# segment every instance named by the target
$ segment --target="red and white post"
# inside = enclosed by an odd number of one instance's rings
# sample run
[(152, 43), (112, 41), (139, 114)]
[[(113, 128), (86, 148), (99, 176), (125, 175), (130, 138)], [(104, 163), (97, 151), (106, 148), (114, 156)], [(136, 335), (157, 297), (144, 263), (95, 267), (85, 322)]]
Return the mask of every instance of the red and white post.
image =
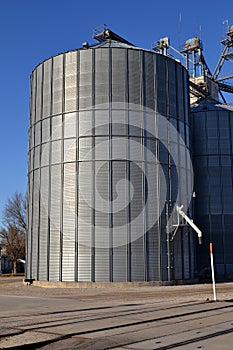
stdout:
[(211, 267), (212, 277), (213, 291), (214, 301), (218, 300), (217, 299), (216, 292), (215, 277), (214, 268), (213, 253), (213, 245), (211, 241), (210, 243), (210, 251)]

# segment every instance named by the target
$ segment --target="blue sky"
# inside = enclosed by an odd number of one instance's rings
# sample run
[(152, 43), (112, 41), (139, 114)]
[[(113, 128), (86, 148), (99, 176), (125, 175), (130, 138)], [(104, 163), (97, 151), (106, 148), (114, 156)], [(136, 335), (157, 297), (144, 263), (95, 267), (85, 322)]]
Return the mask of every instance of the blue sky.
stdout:
[(92, 33), (94, 28), (104, 23), (111, 29), (138, 46), (143, 48), (150, 49), (152, 43), (165, 36), (169, 36), (173, 47), (177, 48), (189, 38), (201, 35), (204, 46), (204, 55), (212, 72), (217, 62), (222, 48), (220, 41), (223, 37), (226, 27), (222, 22), (228, 18), (230, 26), (233, 24), (233, 3), (229, 1), (223, 1), (215, 3), (211, 1), (147, 1), (126, 1), (119, 0), (114, 2), (104, 1), (52, 0), (0, 0), (0, 28), (1, 36), (0, 43), (1, 47), (0, 66), (0, 108), (1, 112), (0, 145), (0, 216), (6, 200), (17, 190), (25, 194), (27, 181), (27, 146), (29, 111), (29, 89), (30, 73), (38, 63), (49, 57), (68, 50), (79, 48), (84, 41), (93, 42)]

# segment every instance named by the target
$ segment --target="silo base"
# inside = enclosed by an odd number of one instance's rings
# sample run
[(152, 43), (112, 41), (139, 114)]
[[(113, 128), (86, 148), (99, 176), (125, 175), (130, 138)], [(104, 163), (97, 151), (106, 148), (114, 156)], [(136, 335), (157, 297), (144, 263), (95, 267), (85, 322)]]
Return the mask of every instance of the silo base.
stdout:
[[(198, 279), (193, 279), (191, 280), (182, 280), (162, 281), (140, 282), (67, 282), (39, 281), (35, 280), (30, 284), (32, 284), (39, 287), (46, 288), (112, 288), (117, 287), (115, 288), (138, 287), (144, 287), (149, 286), (147, 287), (158, 286), (168, 286), (194, 284), (200, 283)], [(25, 279), (24, 282), (25, 284), (29, 284), (28, 283)]]

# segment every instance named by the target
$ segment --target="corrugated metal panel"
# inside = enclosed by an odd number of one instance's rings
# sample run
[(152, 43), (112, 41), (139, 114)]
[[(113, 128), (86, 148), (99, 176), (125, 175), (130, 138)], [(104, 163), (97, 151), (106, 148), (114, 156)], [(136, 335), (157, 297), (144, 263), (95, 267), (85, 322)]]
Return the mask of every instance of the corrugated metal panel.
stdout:
[(153, 163), (146, 162), (145, 167), (145, 172), (147, 188), (145, 190), (145, 197), (144, 202), (146, 206), (147, 212), (146, 225), (146, 229), (149, 230), (153, 223), (157, 222), (159, 218), (160, 210), (160, 204), (163, 206), (162, 197), (161, 195), (161, 203), (160, 203), (159, 198), (159, 184), (158, 180), (159, 176), (159, 165), (155, 163), (155, 159)]
[[(94, 205), (95, 211), (95, 215), (94, 219), (95, 225), (95, 281), (109, 281), (110, 277), (110, 255), (111, 239), (109, 227), (110, 227), (109, 216), (110, 208), (109, 181), (109, 161), (101, 162), (95, 161), (95, 186), (94, 195), (95, 201)], [(100, 159), (102, 154), (99, 154)]]
[(39, 65), (36, 71), (36, 106), (35, 121), (39, 121), (41, 119), (42, 105), (42, 65)]
[[(160, 246), (159, 227), (160, 205), (159, 197), (158, 193), (159, 191), (158, 184), (158, 176), (159, 166), (155, 162), (155, 158), (153, 163), (145, 163), (145, 173), (147, 181), (148, 186), (146, 201), (146, 229), (147, 259), (147, 279), (151, 281), (154, 280), (159, 280), (160, 274)], [(163, 203), (160, 204), (163, 205)]]
[(168, 63), (168, 97), (169, 101), (168, 106), (169, 110), (168, 112), (169, 116), (177, 116), (177, 97), (176, 93), (177, 89), (176, 86), (177, 82), (176, 75), (176, 62), (172, 60), (168, 60), (167, 65)]
[(100, 50), (95, 50), (95, 84), (94, 88), (95, 98), (95, 105), (107, 103), (109, 102), (110, 87), (109, 86), (110, 83), (109, 78), (109, 72), (110, 66), (109, 68), (110, 63), (109, 56), (110, 53), (109, 50), (103, 49), (98, 49)]
[(75, 277), (75, 256), (76, 226), (75, 228), (76, 216), (76, 164), (72, 163), (70, 164), (64, 164), (64, 177), (63, 200), (63, 227), (62, 231), (63, 237), (63, 246), (62, 253), (63, 251), (62, 260), (62, 281), (74, 281)]
[(91, 161), (92, 159), (92, 146), (93, 142), (92, 137), (86, 137), (82, 138), (79, 138), (79, 155), (78, 157), (79, 161)]
[(64, 138), (71, 138), (76, 137), (76, 124), (78, 116), (78, 113), (70, 113), (65, 115), (64, 124)]
[(41, 142), (41, 122), (38, 122), (35, 126), (35, 146), (39, 145)]
[(48, 255), (48, 231), (49, 209), (48, 203), (49, 197), (49, 167), (45, 167), (41, 169), (41, 178), (40, 201), (40, 214), (39, 247), (39, 279), (42, 280), (47, 280), (48, 276), (47, 277)]
[(77, 52), (68, 52), (70, 53), (66, 53), (65, 58), (65, 112), (69, 112), (77, 110)]
[(176, 234), (175, 238), (174, 239), (174, 279), (179, 280), (181, 280), (183, 277), (183, 265), (182, 256), (183, 252), (182, 239), (183, 234), (180, 229), (179, 229)]
[(92, 166), (91, 162), (79, 162), (78, 183), (78, 281), (91, 281), (92, 273), (91, 264), (91, 260), (92, 232), (92, 223), (93, 225), (91, 202), (92, 204)]
[[(186, 106), (187, 108), (188, 104), (188, 100), (184, 101), (185, 94), (186, 95), (188, 96), (188, 94), (183, 93), (179, 93), (177, 96), (177, 118), (180, 120), (184, 121), (184, 118), (186, 114), (186, 109), (184, 107)], [(188, 86), (186, 81), (186, 83), (184, 82), (185, 78), (183, 75), (183, 67), (180, 65), (176, 65), (177, 86), (177, 91), (183, 92), (184, 91), (188, 91)], [(187, 88), (187, 90), (183, 90), (186, 88)]]
[(95, 113), (95, 120), (94, 118), (95, 126), (95, 135), (108, 135), (109, 133), (109, 128), (110, 118), (109, 111), (107, 110), (96, 110)]
[[(144, 217), (142, 213), (144, 206), (144, 190), (143, 186), (144, 180), (144, 175), (140, 166), (143, 166), (134, 162), (130, 162), (130, 173), (131, 175), (130, 180), (133, 187), (133, 197), (130, 204), (131, 234), (131, 281), (144, 281), (144, 238), (145, 230), (144, 221)], [(139, 215), (142, 215), (142, 219), (138, 220)]]
[[(160, 259), (161, 267), (160, 272), (161, 276), (161, 280), (167, 281), (168, 279), (168, 258), (167, 239), (167, 228), (166, 230), (167, 224), (167, 218), (166, 207), (168, 202), (167, 200), (164, 207), (160, 217), (160, 225), (159, 229), (160, 237), (160, 250), (161, 254)], [(175, 256), (175, 252), (173, 248), (173, 252)]]
[[(113, 215), (112, 219), (113, 225), (112, 235), (113, 245), (113, 281), (127, 281), (128, 261), (127, 252), (127, 248), (129, 229), (129, 204), (130, 200), (129, 191), (129, 182), (127, 182), (129, 175), (127, 168), (127, 161), (112, 161), (112, 209)], [(113, 153), (117, 154), (116, 153), (116, 149), (119, 143), (113, 142)], [(126, 157), (122, 155), (124, 160)]]
[(63, 85), (63, 55), (59, 55), (54, 57), (53, 58), (53, 64), (52, 85), (52, 115), (62, 113), (63, 93), (64, 88)]
[(159, 56), (156, 56), (156, 91), (157, 109), (159, 113), (166, 116), (167, 112), (167, 93), (166, 89), (167, 83), (167, 71), (166, 62), (164, 62), (164, 58), (165, 57), (157, 55)]
[(30, 80), (31, 88), (30, 105), (30, 126), (31, 126), (35, 123), (35, 119), (36, 101), (36, 71), (34, 71), (31, 76), (31, 82)]
[(58, 141), (53, 141), (51, 144), (52, 149), (51, 152), (51, 164), (54, 164), (61, 163), (61, 156), (62, 156), (61, 152), (61, 148), (62, 144), (61, 140), (56, 140)]
[(48, 166), (50, 161), (50, 149), (51, 143), (46, 143), (41, 145), (41, 167), (46, 166)]
[(39, 201), (40, 181), (40, 174), (39, 170), (35, 170), (34, 172), (33, 185), (33, 207), (32, 216), (33, 220), (32, 231), (32, 253), (31, 251), (32, 257), (32, 278), (37, 279), (38, 257), (38, 238), (39, 218)]
[(140, 51), (128, 50), (128, 85), (129, 103), (138, 104), (136, 105), (141, 105), (141, 53)]
[[(110, 152), (109, 150), (110, 146), (110, 142), (109, 137), (99, 137), (99, 136), (94, 138), (95, 145), (94, 146), (93, 153), (92, 155), (95, 160), (102, 160), (103, 162), (108, 160), (110, 156), (109, 154)], [(105, 183), (105, 187), (107, 187), (106, 185)]]
[(45, 118), (50, 116), (51, 112), (51, 108), (52, 98), (51, 94), (52, 88), (51, 83), (52, 85), (52, 59), (48, 59), (50, 60), (45, 61), (43, 65), (43, 105), (42, 118)]
[(114, 109), (110, 112), (112, 112), (112, 116), (111, 114), (112, 120), (112, 126), (111, 124), (112, 130), (112, 135), (127, 135), (128, 133), (128, 112), (129, 111), (120, 109), (118, 110), (114, 110)]
[(83, 136), (92, 135), (92, 111), (81, 111), (83, 112), (79, 112), (79, 137)]
[(188, 93), (186, 92), (189, 91), (189, 78), (185, 71), (181, 65), (178, 65), (177, 68), (178, 69), (182, 70), (182, 74), (183, 88), (183, 103), (184, 119), (187, 124), (191, 123), (190, 122), (190, 109), (188, 108), (189, 104), (189, 98), (190, 98)]
[(111, 143), (112, 149), (112, 159), (115, 160), (125, 160), (127, 159), (128, 149), (128, 144), (129, 140), (128, 137), (124, 137), (118, 136), (120, 137), (112, 137)]
[[(79, 239), (78, 250), (78, 281), (81, 282), (91, 282), (92, 280), (92, 274), (91, 259), (92, 261), (91, 251), (90, 247), (86, 246), (81, 243), (82, 239)], [(79, 237), (85, 236), (84, 235), (84, 230), (81, 226), (79, 229)], [(89, 229), (88, 227), (86, 230), (87, 235), (90, 236)]]
[(30, 134), (31, 138), (30, 143), (30, 148), (33, 148), (35, 145), (35, 126), (32, 126), (31, 129), (31, 133)]
[(127, 67), (127, 60), (126, 51), (122, 52), (122, 51), (123, 50), (115, 48), (117, 49), (112, 50), (112, 102), (118, 102), (122, 103), (127, 100), (126, 99), (127, 90), (126, 87), (126, 81), (127, 77), (126, 73)]
[[(109, 190), (110, 179), (109, 171), (110, 173), (109, 165), (109, 161), (95, 161), (93, 165), (93, 172), (95, 184), (94, 183), (95, 188), (92, 196), (94, 207), (96, 211), (95, 215), (95, 224), (105, 227), (109, 227), (108, 220), (109, 211), (111, 210), (110, 203), (111, 193), (110, 195)], [(98, 217), (100, 221), (98, 223)]]
[(160, 271), (160, 249), (159, 224), (157, 221), (156, 224), (151, 228), (147, 231), (146, 241), (147, 243), (147, 280), (150, 281), (156, 281), (161, 280)]
[[(119, 246), (114, 248), (113, 251), (113, 282), (124, 282), (128, 281), (128, 268), (129, 270), (128, 262), (128, 258), (127, 254), (128, 250), (128, 245), (123, 245), (125, 246)], [(120, 240), (122, 241), (126, 238), (124, 237), (120, 237)], [(122, 236), (124, 235), (125, 237), (125, 230), (122, 234)], [(114, 227), (113, 229), (113, 237), (114, 235)], [(119, 234), (118, 230), (116, 234)]]
[(85, 51), (80, 51), (80, 70), (79, 91), (79, 109), (84, 109), (92, 106), (92, 70), (92, 55), (90, 51), (87, 51), (83, 50)]
[(32, 218), (33, 218), (32, 215), (33, 195), (33, 173), (32, 171), (29, 175), (28, 182), (28, 196), (29, 200), (28, 207), (28, 215), (27, 220), (28, 224), (27, 241), (26, 259), (27, 257), (26, 272), (26, 278), (32, 278), (32, 260), (31, 262), (32, 256), (32, 229), (33, 231), (32, 223), (33, 225)]
[(144, 52), (144, 80), (143, 78), (144, 86), (144, 106), (145, 106), (153, 110), (155, 109), (155, 98), (154, 93), (155, 89), (154, 78), (155, 74), (154, 69), (154, 55), (150, 53), (146, 52)]
[(48, 142), (50, 139), (50, 118), (46, 118), (48, 119), (43, 120), (42, 125), (42, 143), (44, 142)]
[(58, 116), (53, 117), (51, 121), (52, 121), (52, 127), (51, 140), (55, 140), (63, 138), (62, 137), (62, 115), (58, 115)]
[[(96, 282), (103, 281), (101, 282), (106, 282), (110, 280), (110, 249), (108, 248), (95, 248), (95, 280)], [(108, 232), (104, 231), (106, 230), (101, 230), (97, 227), (95, 231), (95, 240), (97, 240), (97, 246), (99, 246), (100, 242), (101, 239), (105, 239), (105, 238), (109, 239), (109, 237), (106, 237)], [(107, 242), (105, 241), (104, 246)]]
[(34, 148), (34, 153), (35, 151), (34, 156), (34, 169), (35, 169), (39, 168), (40, 164), (40, 146), (38, 146)]
[(226, 261), (226, 267), (225, 265), (226, 270), (226, 274), (233, 274), (233, 269), (232, 256), (233, 246), (232, 233), (231, 233), (233, 222), (233, 216), (228, 214), (224, 214), (224, 241), (228, 243), (224, 245), (224, 250)]
[(49, 266), (49, 281), (59, 281), (60, 279), (60, 231), (61, 206), (61, 165), (55, 165), (51, 167), (51, 188), (50, 211), (50, 243)]
[[(143, 281), (145, 280), (144, 271), (145, 268), (144, 263), (144, 236), (134, 240), (131, 244), (131, 281)], [(131, 237), (134, 236), (136, 228), (133, 224), (131, 227)], [(139, 226), (138, 230), (143, 230), (143, 228)]]
[(191, 230), (190, 230), (189, 234), (190, 244), (190, 278), (193, 278), (197, 276), (197, 272), (196, 255), (196, 233)]
[(189, 279), (190, 277), (190, 250), (189, 241), (190, 231), (189, 227), (184, 227), (183, 232), (183, 247), (182, 245), (183, 251), (183, 279)]
[[(178, 178), (177, 170), (175, 166), (171, 166), (170, 169), (170, 187), (171, 185), (170, 194), (171, 202), (174, 203), (176, 202), (178, 195), (178, 189), (181, 183), (182, 185), (182, 200), (182, 204), (185, 205), (184, 201), (187, 197), (189, 201), (186, 184), (187, 183), (186, 178), (187, 178), (187, 174), (186, 170), (181, 169), (180, 172), (180, 177)], [(188, 202), (187, 205), (186, 207), (188, 207)], [(178, 182), (181, 181), (180, 183)]]
[[(134, 140), (133, 137), (142, 137), (142, 131), (143, 119), (142, 121), (143, 114), (140, 110), (136, 110), (136, 112), (132, 107), (132, 110), (129, 110), (128, 114), (129, 122), (129, 136), (133, 138), (131, 139)], [(137, 107), (134, 108), (137, 109)]]
[(35, 167), (33, 166), (34, 160), (34, 150), (33, 148), (30, 152), (30, 166), (29, 170), (31, 170)]
[[(75, 162), (76, 160), (76, 139), (64, 139), (64, 162)], [(76, 176), (76, 174), (73, 175)]]
[(141, 141), (142, 143), (142, 139), (138, 137), (130, 137), (128, 145), (129, 155), (129, 157), (130, 161), (135, 162), (139, 162), (143, 160), (143, 151)]

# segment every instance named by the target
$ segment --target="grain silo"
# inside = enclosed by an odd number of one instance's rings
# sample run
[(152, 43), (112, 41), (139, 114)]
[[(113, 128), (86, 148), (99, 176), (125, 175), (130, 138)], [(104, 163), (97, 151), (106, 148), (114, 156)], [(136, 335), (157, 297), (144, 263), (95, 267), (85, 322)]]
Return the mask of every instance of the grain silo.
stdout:
[(162, 281), (193, 279), (195, 274), (194, 241), (192, 233), (179, 229), (172, 243), (174, 256), (168, 248), (166, 227), (177, 203), (188, 207), (192, 188), (192, 168), (188, 153), (189, 147), (189, 103), (187, 71), (182, 65), (169, 57), (136, 47), (106, 29), (96, 37), (100, 43), (89, 47), (86, 42), (82, 48), (49, 58), (36, 67), (31, 76), (31, 105), (29, 139), (28, 208), (27, 270), (25, 278), (43, 281), (109, 282)]
[(198, 248), (198, 269), (202, 278), (206, 268), (210, 266), (209, 255), (209, 243), (212, 242), (214, 246), (215, 269), (217, 278), (232, 278), (233, 274), (233, 261), (232, 257), (233, 245), (232, 233), (233, 219), (233, 199), (232, 168), (233, 136), (233, 108), (225, 104), (222, 104), (212, 99), (205, 99), (199, 101), (192, 106), (193, 132), (193, 156), (195, 191), (196, 195), (195, 202), (195, 218), (198, 225), (203, 230), (203, 245)]

